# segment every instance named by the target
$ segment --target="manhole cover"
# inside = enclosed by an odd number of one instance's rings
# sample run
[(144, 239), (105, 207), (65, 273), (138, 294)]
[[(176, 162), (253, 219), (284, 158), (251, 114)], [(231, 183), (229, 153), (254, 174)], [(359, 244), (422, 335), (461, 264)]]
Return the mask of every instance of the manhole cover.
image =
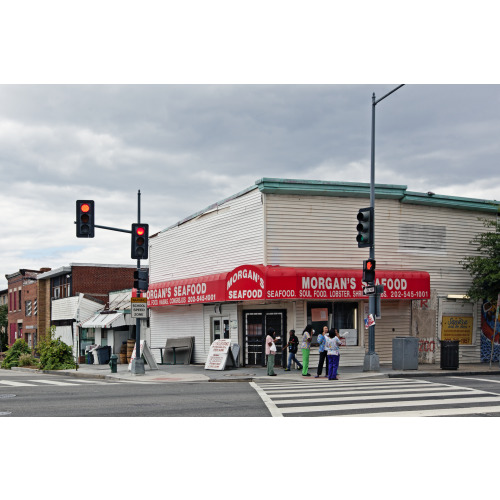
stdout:
[(9, 415), (12, 413), (10, 412), (0, 412), (0, 416), (4, 416)]
[(12, 398), (17, 396), (14, 394), (0, 394), (0, 398)]

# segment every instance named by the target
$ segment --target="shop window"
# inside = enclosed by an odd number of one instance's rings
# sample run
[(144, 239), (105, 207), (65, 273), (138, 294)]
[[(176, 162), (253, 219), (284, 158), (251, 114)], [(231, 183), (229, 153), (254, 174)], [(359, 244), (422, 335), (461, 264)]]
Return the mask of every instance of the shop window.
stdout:
[[(339, 330), (353, 330), (357, 331), (358, 302), (309, 302), (307, 305), (307, 323), (312, 325), (315, 332), (312, 341), (313, 344), (317, 343), (317, 336), (323, 331), (323, 327), (327, 326), (329, 330), (336, 327)], [(352, 343), (349, 345), (358, 345), (356, 340), (356, 344)]]

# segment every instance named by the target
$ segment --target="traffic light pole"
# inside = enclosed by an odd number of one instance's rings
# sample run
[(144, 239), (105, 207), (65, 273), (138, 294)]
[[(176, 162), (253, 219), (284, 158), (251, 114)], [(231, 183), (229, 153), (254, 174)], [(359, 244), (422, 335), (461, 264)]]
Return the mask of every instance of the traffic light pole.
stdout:
[[(371, 139), (371, 165), (370, 188), (370, 206), (372, 210), (373, 224), (373, 228), (372, 239), (369, 254), (370, 259), (375, 259), (375, 108), (378, 103), (405, 85), (403, 84), (397, 87), (376, 101), (374, 92), (372, 96), (372, 116)], [(375, 325), (369, 327), (368, 351), (365, 355), (363, 371), (380, 371), (379, 357), (375, 350)], [(378, 291), (374, 294), (369, 296), (369, 313), (374, 319), (376, 315), (376, 307)]]
[[(135, 375), (140, 375), (145, 374), (144, 362), (141, 356), (140, 343), (140, 327), (141, 319), (136, 318), (136, 357), (132, 360), (131, 373)], [(141, 210), (140, 189), (138, 192), (138, 208), (137, 223), (140, 224)], [(140, 259), (138, 257), (137, 262), (137, 271), (139, 271), (141, 267), (140, 263)], [(136, 297), (140, 297), (140, 291), (138, 288), (136, 291)]]

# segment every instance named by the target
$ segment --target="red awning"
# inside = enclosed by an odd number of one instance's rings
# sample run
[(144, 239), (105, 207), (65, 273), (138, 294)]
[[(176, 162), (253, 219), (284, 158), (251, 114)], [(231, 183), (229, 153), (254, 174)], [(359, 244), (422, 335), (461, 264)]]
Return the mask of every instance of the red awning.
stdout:
[[(362, 270), (354, 269), (319, 268), (299, 268), (275, 266), (243, 265), (229, 272), (161, 283), (151, 284), (148, 293), (148, 307), (186, 304), (236, 301), (318, 299), (328, 300), (343, 299), (362, 299), (367, 297), (363, 295)], [(430, 276), (428, 272), (395, 270), (376, 270), (376, 284), (384, 284), (384, 293), (381, 299), (430, 299)]]

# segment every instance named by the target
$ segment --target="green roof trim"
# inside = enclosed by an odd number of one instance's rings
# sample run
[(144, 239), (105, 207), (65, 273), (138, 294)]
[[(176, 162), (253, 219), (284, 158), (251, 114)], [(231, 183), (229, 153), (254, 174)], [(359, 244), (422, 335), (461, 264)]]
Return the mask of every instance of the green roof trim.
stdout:
[(457, 209), (481, 211), (495, 213), (500, 212), (500, 202), (494, 201), (470, 198), (448, 196), (429, 193), (406, 192), (405, 196), (401, 199), (401, 203), (417, 204), (442, 207), (447, 208), (453, 208)]
[[(255, 183), (262, 193), (319, 196), (333, 196), (352, 197), (369, 198), (370, 194), (370, 183), (341, 182), (305, 180), (262, 178)], [(377, 198), (384, 198), (399, 199), (403, 197), (407, 186), (401, 185), (396, 185), (376, 184), (375, 189)]]
[[(370, 198), (370, 183), (362, 183), (306, 180), (268, 178), (262, 178), (254, 182), (261, 192), (267, 194), (281, 194), (317, 196), (328, 196), (349, 197)], [(375, 199), (398, 199), (402, 203), (414, 204), (495, 213), (500, 213), (500, 202), (493, 200), (487, 200), (439, 195), (432, 193), (407, 192), (407, 186), (403, 185), (375, 184)]]

